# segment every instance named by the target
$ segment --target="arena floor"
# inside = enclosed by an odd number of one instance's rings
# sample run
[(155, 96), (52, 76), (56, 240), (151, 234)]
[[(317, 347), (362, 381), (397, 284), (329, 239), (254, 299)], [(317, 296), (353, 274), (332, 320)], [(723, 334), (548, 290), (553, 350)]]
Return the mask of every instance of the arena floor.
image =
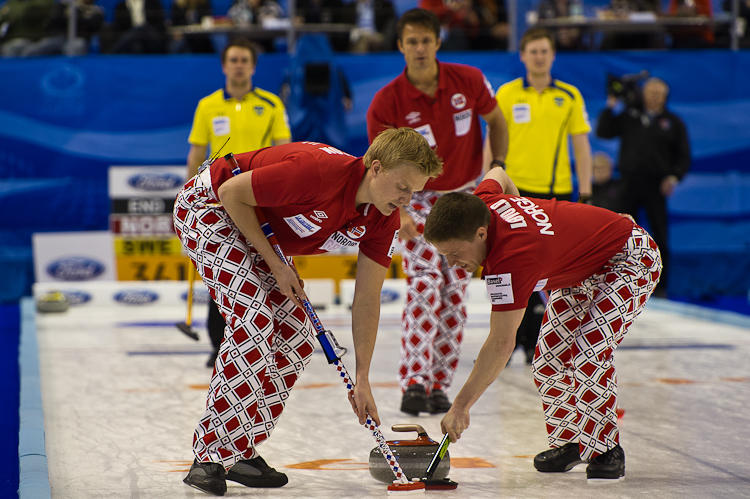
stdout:
[[(471, 426), (460, 441), (450, 446), (452, 466), (449, 477), (460, 484), (456, 491), (426, 491), (429, 498), (727, 498), (750, 497), (750, 464), (747, 460), (750, 423), (750, 329), (703, 320), (666, 311), (655, 298), (635, 324), (616, 353), (621, 406), (621, 442), (626, 453), (626, 477), (618, 483), (596, 486), (587, 485), (584, 465), (566, 474), (540, 474), (533, 469), (532, 456), (548, 448), (539, 398), (521, 351), (517, 351), (504, 372), (471, 411)], [(184, 318), (184, 306), (155, 305), (143, 307), (73, 307), (65, 313), (36, 316), (47, 456), (52, 498), (81, 499), (127, 498), (151, 499), (210, 497), (181, 483), (192, 461), (191, 444), (193, 427), (202, 413), (210, 370), (204, 366), (210, 349), (204, 327), (205, 305), (198, 305), (196, 326), (202, 341), (194, 343), (173, 326)], [(228, 497), (297, 498), (386, 498), (386, 485), (373, 479), (368, 472), (368, 456), (375, 443), (370, 433), (358, 424), (335, 371), (317, 351), (291, 396), (273, 436), (258, 449), (269, 464), (289, 475), (289, 485), (279, 489), (249, 489), (229, 481)], [(386, 439), (404, 438), (389, 428), (396, 423), (419, 423), (438, 441), (440, 416), (411, 417), (398, 411), (400, 392), (394, 379), (398, 355), (400, 304), (384, 305), (371, 377)], [(467, 377), (489, 326), (487, 307), (471, 306), (464, 350), (457, 376), (457, 388)], [(333, 307), (319, 314), (343, 346), (351, 347), (350, 318), (345, 309)], [(350, 371), (354, 371), (354, 358), (351, 353), (343, 359)]]

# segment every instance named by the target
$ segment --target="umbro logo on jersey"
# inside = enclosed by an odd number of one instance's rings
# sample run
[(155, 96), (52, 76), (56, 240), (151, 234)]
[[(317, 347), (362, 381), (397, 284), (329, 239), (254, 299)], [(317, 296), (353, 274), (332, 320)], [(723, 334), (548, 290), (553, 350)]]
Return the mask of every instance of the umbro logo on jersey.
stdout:
[(410, 125), (415, 123), (421, 121), (421, 113), (416, 111), (413, 111), (408, 114), (405, 118), (408, 124)]
[(317, 210), (315, 210), (311, 216), (312, 219), (321, 224), (322, 220), (322, 219), (326, 219), (328, 218), (327, 214), (323, 211)]

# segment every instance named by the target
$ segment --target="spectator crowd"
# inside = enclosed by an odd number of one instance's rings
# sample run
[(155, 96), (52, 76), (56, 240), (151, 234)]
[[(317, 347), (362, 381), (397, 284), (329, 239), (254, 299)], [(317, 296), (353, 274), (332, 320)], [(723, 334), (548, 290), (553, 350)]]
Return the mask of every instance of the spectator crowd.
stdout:
[[(8, 0), (0, 5), (0, 54), (5, 57), (65, 54), (83, 55), (89, 52), (140, 54), (167, 53), (211, 53), (219, 51), (234, 35), (234, 31), (220, 28), (249, 29), (241, 36), (251, 36), (264, 52), (286, 49), (284, 29), (293, 26), (304, 32), (304, 27), (325, 32), (335, 52), (359, 52), (396, 51), (396, 20), (403, 7), (393, 0), (297, 0), (292, 8), (289, 0), (233, 0), (230, 7), (219, 7), (208, 0), (122, 0), (105, 7), (94, 0)], [(441, 24), (441, 50), (507, 50), (510, 31), (506, 0), (418, 0), (418, 6), (437, 14)], [(720, 23), (691, 26), (672, 26), (665, 32), (606, 32), (595, 41), (596, 35), (580, 27), (553, 26), (557, 50), (604, 49), (695, 48), (729, 47), (731, 24)], [(671, 0), (663, 6), (657, 0), (611, 0), (609, 4), (596, 8), (596, 18), (607, 20), (627, 20), (639, 15), (712, 18), (714, 10), (711, 0)], [(531, 4), (534, 10), (525, 13), (528, 26), (538, 23), (542, 26), (558, 19), (583, 18), (582, 3), (578, 0), (536, 0)], [(750, 32), (744, 29), (750, 16), (750, 0), (740, 0), (739, 19), (732, 28), (739, 34), (740, 46), (750, 46)], [(731, 14), (732, 2), (725, 1), (720, 7)]]

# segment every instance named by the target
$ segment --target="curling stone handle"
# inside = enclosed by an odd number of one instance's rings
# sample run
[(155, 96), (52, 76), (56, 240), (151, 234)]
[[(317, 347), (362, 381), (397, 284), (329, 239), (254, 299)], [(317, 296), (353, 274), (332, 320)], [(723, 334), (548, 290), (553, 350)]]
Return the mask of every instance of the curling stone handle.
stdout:
[(392, 431), (397, 432), (408, 432), (413, 431), (417, 432), (419, 437), (425, 437), (429, 438), (427, 433), (425, 429), (421, 425), (415, 424), (397, 424), (392, 426)]

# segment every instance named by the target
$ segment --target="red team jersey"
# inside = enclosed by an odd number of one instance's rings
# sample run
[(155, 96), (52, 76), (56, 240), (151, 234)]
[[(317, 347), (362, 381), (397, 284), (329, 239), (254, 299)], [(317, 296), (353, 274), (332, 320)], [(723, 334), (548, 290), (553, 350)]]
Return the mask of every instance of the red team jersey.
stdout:
[[(325, 144), (302, 142), (275, 146), (235, 155), (242, 172), (253, 170), (252, 185), (256, 200), (274, 231), (284, 252), (289, 256), (320, 254), (342, 248), (359, 246), (359, 250), (369, 258), (385, 267), (389, 267), (400, 225), (398, 210), (386, 217), (370, 203), (355, 208), (356, 192), (365, 174), (364, 161)], [(222, 157), (211, 164), (211, 182), (215, 194), (224, 182), (233, 176), (230, 165)]]
[(546, 200), (503, 194), (502, 187), (495, 180), (489, 179), (480, 183), (475, 192), (489, 207), (492, 214), (487, 243), (487, 254), (482, 273), (492, 302), (492, 311), (505, 311), (525, 308), (533, 291), (560, 289), (576, 285), (600, 271), (608, 260), (621, 251), (633, 229), (633, 221), (605, 209), (566, 201)]
[(497, 106), (491, 86), (479, 69), (460, 64), (438, 62), (439, 70), (438, 86), (434, 99), (418, 89), (406, 78), (406, 70), (376, 93), (368, 109), (367, 116), (368, 139), (370, 144), (380, 132), (389, 127), (410, 127), (421, 133), (444, 163), (444, 173), (426, 183), (425, 190), (447, 191), (456, 189), (477, 178), (482, 172), (482, 132), (478, 117), (492, 111)]

